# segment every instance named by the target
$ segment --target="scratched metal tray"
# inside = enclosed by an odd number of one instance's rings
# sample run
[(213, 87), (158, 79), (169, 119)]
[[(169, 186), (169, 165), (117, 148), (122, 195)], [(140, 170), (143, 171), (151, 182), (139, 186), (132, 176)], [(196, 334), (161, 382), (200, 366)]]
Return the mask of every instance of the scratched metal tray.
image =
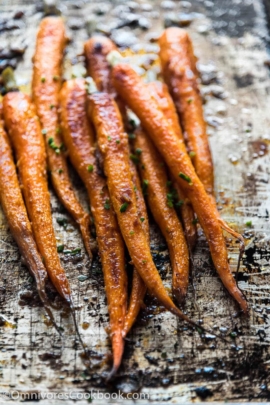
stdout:
[[(199, 335), (167, 312), (157, 310), (156, 304), (149, 296), (146, 300), (149, 306), (142, 313), (127, 340), (123, 363), (115, 380), (110, 386), (106, 386), (103, 378), (109, 366), (102, 360), (111, 349), (106, 331), (108, 316), (100, 263), (96, 262), (90, 275), (88, 260), (79, 233), (71, 219), (60, 205), (52, 190), (51, 197), (54, 224), (58, 243), (72, 249), (80, 246), (82, 254), (71, 258), (60, 254), (72, 288), (74, 299), (78, 306), (77, 316), (82, 335), (96, 359), (97, 367), (90, 371), (85, 368), (70, 316), (59, 301), (60, 309), (55, 314), (57, 321), (64, 329), (64, 340), (60, 339), (55, 331), (47, 322), (31, 277), (21, 262), (17, 247), (10, 234), (1, 210), (0, 213), (0, 403), (7, 403), (19, 394), (42, 394), (40, 404), (80, 403), (85, 405), (92, 390), (93, 403), (104, 403), (104, 399), (96, 399), (95, 393), (137, 393), (133, 398), (140, 404), (152, 402), (183, 403), (206, 401), (217, 402), (265, 402), (270, 399), (269, 298), (270, 281), (269, 218), (270, 189), (269, 182), (270, 100), (269, 57), (267, 53), (268, 36), (264, 8), (261, 0), (167, 1), (132, 2), (131, 1), (63, 1), (60, 6), (66, 19), (71, 42), (67, 50), (65, 65), (65, 76), (70, 77), (71, 64), (78, 66), (84, 62), (79, 55), (93, 23), (103, 30), (112, 30), (113, 37), (120, 42), (127, 31), (131, 47), (138, 52), (142, 49), (155, 53), (157, 46), (154, 39), (163, 28), (164, 20), (168, 22), (180, 13), (182, 22), (194, 19), (188, 27), (203, 72), (201, 89), (205, 99), (205, 116), (209, 125), (208, 132), (215, 165), (215, 186), (217, 201), (223, 217), (246, 237), (246, 251), (239, 276), (239, 286), (245, 293), (250, 305), (250, 317), (246, 319), (239, 316), (237, 307), (223, 287), (212, 266), (207, 245), (202, 234), (194, 255), (194, 271), (193, 280), (196, 292), (196, 306), (194, 292), (190, 286), (185, 310), (194, 319), (200, 320), (228, 338), (229, 343), (209, 337), (202, 340)], [(38, 2), (0, 0), (0, 31), (3, 17), (23, 10), (24, 15), (15, 28), (0, 32), (2, 48), (11, 45), (19, 39), (25, 39), (28, 45), (24, 56), (15, 60), (18, 83), (28, 92), (36, 29), (43, 15)], [(158, 229), (152, 223), (151, 246), (153, 256), (165, 284), (169, 287), (171, 281), (168, 251)], [(119, 6), (133, 6), (144, 19), (145, 29), (125, 27), (113, 31), (121, 13)], [(84, 206), (88, 209), (87, 197), (82, 183), (70, 168), (74, 186)], [(235, 271), (239, 245), (227, 236), (231, 267)], [(66, 230), (56, 222), (59, 217), (68, 219)], [(112, 397), (105, 402), (122, 402), (121, 397)], [(52, 301), (57, 301), (56, 293), (50, 291)], [(126, 398), (127, 404), (133, 400)]]

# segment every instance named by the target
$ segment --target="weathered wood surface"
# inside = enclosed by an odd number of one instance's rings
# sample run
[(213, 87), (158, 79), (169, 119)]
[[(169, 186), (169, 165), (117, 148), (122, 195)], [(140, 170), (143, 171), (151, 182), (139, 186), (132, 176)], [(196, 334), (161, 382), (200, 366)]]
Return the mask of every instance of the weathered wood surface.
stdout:
[[(188, 328), (167, 312), (157, 313), (155, 306), (144, 312), (127, 340), (123, 364), (113, 385), (106, 388), (103, 376), (109, 365), (105, 364), (87, 372), (80, 356), (82, 351), (74, 336), (74, 330), (71, 319), (63, 308), (56, 313), (57, 322), (64, 327), (64, 340), (60, 339), (54, 329), (47, 324), (44, 311), (39, 303), (34, 285), (28, 271), (21, 263), (17, 248), (7, 228), (6, 221), (0, 211), (0, 261), (1, 265), (0, 278), (1, 323), (0, 328), (0, 391), (43, 392), (73, 392), (73, 399), (79, 393), (98, 389), (103, 392), (107, 390), (138, 391), (148, 394), (152, 400), (158, 399), (174, 403), (198, 402), (205, 397), (210, 401), (266, 401), (270, 399), (269, 367), (270, 363), (269, 300), (270, 279), (269, 218), (270, 187), (269, 183), (270, 99), (270, 82), (268, 69), (264, 63), (268, 58), (266, 47), (267, 32), (262, 1), (217, 0), (213, 2), (196, 0), (191, 3), (174, 1), (176, 11), (198, 13), (188, 29), (194, 42), (194, 47), (204, 72), (203, 83), (212, 82), (201, 86), (206, 99), (205, 114), (209, 123), (209, 135), (215, 166), (216, 194), (223, 218), (246, 235), (246, 253), (239, 277), (239, 285), (245, 292), (250, 304), (250, 316), (247, 320), (238, 315), (236, 305), (226, 292), (212, 268), (208, 249), (202, 235), (194, 257), (194, 280), (197, 296), (197, 308), (191, 287), (189, 291), (186, 310), (192, 318), (200, 320), (228, 338), (227, 342), (217, 339), (201, 339), (198, 333)], [(74, 298), (78, 305), (77, 317), (84, 340), (95, 354), (104, 355), (110, 351), (109, 341), (105, 330), (108, 320), (102, 276), (100, 265), (96, 263), (91, 275), (81, 239), (70, 218), (61, 208), (52, 192), (53, 218), (58, 241), (70, 249), (80, 247), (83, 254), (73, 258), (61, 257), (72, 287)], [(29, 82), (31, 75), (31, 61), (37, 25), (42, 16), (30, 3), (17, 7), (15, 2), (1, 1), (0, 7), (5, 12), (21, 9), (26, 11), (24, 35), (30, 43), (24, 58), (17, 69), (19, 82)], [(108, 25), (116, 19), (112, 14), (113, 9), (124, 1), (102, 3), (110, 5), (108, 15), (97, 17), (91, 12), (100, 2), (92, 2), (77, 9), (69, 2), (64, 2), (63, 12), (69, 24), (76, 15), (82, 20), (92, 16)], [(170, 270), (168, 253), (156, 229), (153, 225), (151, 246), (157, 264), (166, 285), (170, 287)], [(152, 28), (145, 32), (135, 29), (135, 48), (139, 49), (138, 43), (147, 43), (148, 32), (161, 32), (165, 10), (152, 0), (153, 9), (159, 16), (147, 11), (138, 11), (152, 22)], [(69, 46), (66, 58), (66, 75), (70, 75), (70, 62), (80, 52), (87, 34), (83, 23), (81, 29), (69, 31), (73, 41)], [(229, 253), (233, 270), (236, 266), (238, 245), (228, 238)], [(89, 205), (80, 180), (74, 175), (74, 185), (85, 205)], [(69, 222), (67, 229), (63, 229), (55, 220), (64, 216)], [(21, 35), (21, 31), (8, 32), (9, 41)], [(55, 400), (41, 399), (41, 403), (62, 403), (61, 397)], [(77, 279), (82, 274), (88, 278), (82, 282)], [(246, 221), (252, 221), (252, 228), (246, 228)], [(79, 398), (81, 405), (88, 402)], [(9, 400), (1, 398), (0, 404)], [(65, 403), (75, 403), (69, 398)], [(147, 403), (141, 398), (138, 403)]]

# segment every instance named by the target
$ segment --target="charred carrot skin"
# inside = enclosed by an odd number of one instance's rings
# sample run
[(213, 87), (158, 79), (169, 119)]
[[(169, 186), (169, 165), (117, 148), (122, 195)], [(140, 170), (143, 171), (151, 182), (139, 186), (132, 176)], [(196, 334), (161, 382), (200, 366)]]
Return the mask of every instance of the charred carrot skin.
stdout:
[[(151, 93), (158, 103), (165, 116), (176, 133), (180, 139), (184, 139), (180, 125), (178, 119), (177, 113), (172, 99), (170, 95), (167, 87), (165, 83), (159, 82), (153, 82), (148, 84), (148, 87)], [(185, 231), (186, 236), (190, 250), (192, 251), (195, 247), (197, 239), (197, 230), (195, 222), (194, 212), (190, 204), (183, 191), (174, 179), (173, 187), (177, 192), (179, 198), (183, 203), (180, 209), (181, 217)]]
[(195, 153), (194, 157), (192, 160), (198, 176), (209, 194), (213, 194), (214, 186), (213, 165), (206, 129), (206, 124), (204, 120), (203, 113), (202, 101), (198, 87), (197, 82), (198, 77), (195, 63), (196, 61), (193, 50), (192, 43), (188, 34), (185, 30), (175, 27), (171, 27), (164, 31), (159, 40), (160, 50), (159, 54), (161, 62), (163, 76), (165, 81), (168, 86), (180, 116), (183, 129), (187, 137), (188, 147), (189, 151)]
[(239, 304), (244, 313), (248, 313), (248, 305), (242, 293), (238, 288), (234, 278), (229, 267), (227, 255), (227, 250), (220, 223), (219, 222), (219, 215), (212, 198), (207, 194), (203, 185), (196, 174), (183, 142), (175, 133), (171, 126), (165, 118), (163, 113), (158, 104), (149, 93), (147, 86), (129, 65), (125, 64), (117, 64), (112, 71), (113, 83), (117, 91), (123, 99), (139, 118), (143, 127), (152, 139), (168, 166), (173, 175), (190, 200), (208, 241), (213, 261), (216, 269), (224, 285)]
[[(86, 64), (88, 75), (92, 77), (99, 91), (103, 91), (111, 94), (115, 98), (124, 121), (126, 124), (128, 122), (125, 105), (117, 95), (111, 81), (111, 69), (107, 60), (107, 55), (112, 51), (118, 49), (110, 39), (103, 36), (93, 36), (84, 44), (84, 52), (86, 60)], [(143, 300), (146, 292), (145, 284), (139, 275), (136, 269), (134, 269), (133, 275), (131, 295), (129, 301), (129, 305), (125, 321), (124, 334), (128, 333), (134, 323), (143, 304)], [(132, 172), (132, 179), (133, 183), (136, 188), (136, 197), (137, 207), (140, 217), (144, 218), (142, 225), (148, 237), (149, 237), (149, 225), (147, 211), (140, 184), (139, 176), (136, 168), (130, 160), (130, 168)]]
[(61, 138), (58, 113), (59, 101), (59, 94), (61, 86), (61, 81), (63, 53), (66, 42), (65, 29), (63, 20), (58, 17), (47, 17), (41, 21), (37, 37), (36, 48), (33, 60), (33, 71), (32, 88), (33, 100), (36, 106), (45, 137), (48, 166), (51, 176), (53, 186), (61, 202), (74, 219), (80, 228), (87, 253), (92, 257), (91, 249), (90, 220), (89, 216), (82, 208), (72, 188), (72, 185), (69, 177), (67, 163), (63, 151), (62, 136)]
[(166, 173), (166, 169), (162, 164), (162, 158), (150, 140), (145, 134), (142, 129), (136, 129), (135, 149), (140, 151), (140, 172), (142, 181), (145, 186), (145, 192), (148, 204), (156, 222), (160, 228), (168, 246), (172, 268), (173, 277), (172, 278), (172, 284), (173, 296), (179, 304), (183, 304), (187, 292), (189, 277), (189, 254), (184, 232), (176, 213), (173, 207), (168, 205), (171, 202), (168, 190), (168, 178)]
[(44, 141), (41, 132), (40, 124), (33, 105), (28, 96), (19, 92), (12, 92), (3, 97), (3, 111), (5, 123), (7, 127), (12, 146), (15, 152), (24, 197), (28, 214), (31, 221), (35, 240), (51, 281), (59, 293), (67, 302), (71, 303), (70, 287), (63, 268), (61, 266), (57, 251), (55, 238), (52, 221), (50, 203), (50, 197), (48, 189), (46, 173), (46, 157)]
[(139, 219), (136, 204), (136, 199), (129, 167), (129, 159), (127, 146), (128, 142), (127, 134), (124, 133), (121, 117), (117, 105), (114, 101), (108, 94), (96, 92), (89, 97), (89, 106), (88, 110), (89, 116), (94, 124), (97, 135), (99, 147), (104, 158), (104, 169), (112, 202), (116, 213), (121, 231), (133, 263), (135, 267), (144, 281), (150, 293), (156, 297), (163, 306), (179, 317), (194, 325), (195, 323), (186, 316), (176, 307), (164, 288), (158, 272), (153, 262), (148, 241)]
[(68, 149), (71, 161), (85, 185), (87, 189), (91, 205), (91, 209), (95, 224), (99, 251), (101, 259), (110, 318), (110, 335), (112, 342), (113, 356), (114, 360), (113, 371), (115, 373), (120, 364), (124, 348), (123, 331), (123, 327), (126, 313), (127, 301), (127, 278), (125, 270), (124, 245), (117, 223), (115, 215), (111, 203), (105, 180), (99, 173), (94, 153), (94, 135), (86, 114), (86, 103), (87, 95), (85, 87), (85, 81), (82, 79), (74, 79), (64, 83), (60, 96), (61, 108), (62, 129), (65, 142)]

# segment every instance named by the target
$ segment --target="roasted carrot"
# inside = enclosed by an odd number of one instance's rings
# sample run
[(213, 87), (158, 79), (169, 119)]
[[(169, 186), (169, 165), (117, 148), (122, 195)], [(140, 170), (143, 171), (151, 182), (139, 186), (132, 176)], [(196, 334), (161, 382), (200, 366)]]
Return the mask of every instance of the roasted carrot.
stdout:
[(131, 173), (129, 167), (129, 159), (127, 146), (128, 140), (127, 134), (124, 133), (123, 126), (119, 110), (113, 99), (107, 93), (95, 92), (90, 95), (88, 113), (96, 129), (98, 144), (104, 159), (104, 169), (113, 206), (116, 213), (121, 231), (133, 263), (135, 267), (144, 281), (151, 294), (155, 296), (164, 307), (179, 317), (193, 325), (197, 325), (179, 310), (168, 295), (164, 287), (158, 272), (153, 262), (147, 238), (141, 224), (136, 205), (136, 197), (132, 181)]
[(94, 153), (94, 135), (86, 114), (86, 100), (87, 96), (84, 79), (74, 79), (64, 83), (60, 96), (61, 108), (61, 115), (63, 135), (70, 157), (72, 163), (87, 188), (96, 230), (98, 245), (103, 269), (110, 321), (110, 335), (112, 343), (113, 357), (114, 361), (112, 374), (116, 372), (120, 364), (124, 348), (123, 331), (123, 327), (126, 313), (127, 301), (127, 279), (125, 270), (124, 249), (123, 241), (119, 230), (104, 177), (99, 174)]
[[(159, 82), (152, 82), (147, 85), (152, 95), (157, 101), (166, 118), (172, 126), (175, 132), (181, 140), (183, 136), (174, 104), (167, 87), (165, 83)], [(174, 179), (173, 187), (176, 191), (180, 200), (184, 203), (182, 205), (180, 208), (181, 217), (185, 231), (186, 236), (188, 244), (190, 251), (192, 251), (196, 245), (197, 235), (197, 229), (196, 227), (194, 213), (189, 201), (185, 196), (183, 191), (177, 182)]]
[(242, 310), (246, 313), (248, 312), (248, 305), (242, 293), (238, 288), (229, 266), (228, 261), (226, 244), (223, 235), (219, 219), (219, 214), (212, 198), (207, 194), (203, 185), (196, 174), (183, 142), (175, 133), (172, 127), (166, 119), (162, 111), (154, 98), (149, 93), (147, 86), (133, 69), (127, 64), (121, 63), (115, 65), (112, 70), (113, 83), (117, 91), (123, 99), (139, 118), (143, 127), (151, 138), (166, 162), (172, 174), (184, 191), (191, 202), (195, 212), (207, 238), (215, 267), (224, 285), (239, 304)]
[(33, 69), (32, 88), (33, 98), (42, 127), (42, 131), (45, 137), (48, 163), (48, 168), (50, 172), (53, 186), (60, 201), (74, 219), (80, 228), (85, 247), (88, 254), (92, 258), (91, 248), (90, 221), (89, 215), (84, 211), (77, 198), (73, 190), (69, 176), (66, 158), (63, 152), (63, 146), (58, 116), (59, 96), (61, 85), (61, 80), (63, 52), (66, 42), (65, 29), (63, 20), (58, 17), (47, 17), (41, 21), (37, 37), (36, 48), (33, 60)]
[(54, 325), (58, 329), (55, 323), (53, 315), (50, 308), (48, 299), (45, 290), (45, 284), (47, 277), (47, 273), (34, 240), (31, 227), (26, 210), (17, 176), (16, 169), (13, 159), (11, 148), (7, 135), (4, 129), (4, 123), (2, 119), (2, 105), (0, 110), (0, 202), (8, 223), (10, 231), (18, 246), (24, 262), (35, 279), (39, 296), (50, 319)]
[[(159, 226), (168, 246), (173, 274), (172, 279), (172, 289), (173, 295), (179, 304), (183, 304), (187, 292), (189, 277), (189, 253), (183, 229), (174, 208), (174, 195), (173, 190), (168, 191), (168, 177), (161, 156), (152, 143), (147, 137), (142, 129), (138, 128), (136, 131), (135, 146), (135, 151), (139, 152), (141, 180), (145, 188), (145, 194), (151, 211), (157, 224)], [(183, 204), (179, 200), (176, 204)]]
[(116, 93), (114, 88), (113, 88), (110, 76), (110, 68), (106, 58), (109, 53), (113, 50), (117, 50), (116, 46), (109, 38), (102, 36), (94, 36), (84, 43), (84, 52), (86, 60), (86, 66), (88, 75), (93, 78), (97, 87), (98, 91), (103, 91), (115, 95)]
[(183, 129), (187, 137), (188, 150), (194, 155), (192, 161), (198, 176), (209, 194), (213, 194), (214, 188), (214, 180), (212, 159), (206, 131), (206, 124), (203, 115), (202, 101), (197, 83), (196, 59), (194, 54), (191, 40), (187, 32), (183, 29), (172, 27), (164, 31), (159, 40), (160, 50), (159, 54), (161, 62), (163, 76), (168, 86), (180, 116)]
[(46, 157), (44, 141), (41, 132), (40, 124), (33, 105), (27, 95), (19, 92), (12, 92), (4, 96), (3, 101), (3, 111), (5, 123), (7, 127), (12, 146), (14, 148), (24, 197), (28, 214), (31, 221), (34, 237), (46, 269), (53, 284), (61, 296), (70, 304), (71, 302), (71, 296), (70, 287), (64, 271), (61, 266), (57, 251), (55, 238), (52, 221), (50, 203), (50, 198), (47, 184), (46, 171)]
[[(98, 90), (110, 93), (116, 100), (124, 122), (128, 122), (125, 105), (116, 93), (111, 81), (111, 69), (106, 57), (112, 50), (116, 51), (117, 47), (110, 39), (103, 36), (93, 36), (84, 44), (84, 52), (86, 60), (87, 74), (93, 78)], [(134, 268), (131, 294), (125, 322), (124, 332), (126, 335), (134, 323), (143, 304), (143, 300), (146, 292), (145, 284), (139, 275), (136, 269)], [(130, 168), (132, 172), (132, 179), (133, 183), (136, 188), (136, 199), (137, 207), (140, 217), (144, 218), (142, 225), (149, 239), (149, 224), (146, 206), (142, 193), (139, 176), (137, 170), (132, 161), (130, 161)]]
[[(136, 320), (140, 310), (144, 305), (143, 300), (147, 289), (145, 284), (143, 280), (140, 276), (138, 272), (135, 267), (133, 274), (131, 295), (130, 296), (128, 309), (125, 320), (124, 329), (123, 333), (126, 335), (128, 334)], [(135, 190), (137, 211), (144, 231), (148, 241), (148, 244), (150, 244), (150, 235), (149, 222), (147, 210), (141, 187), (140, 180), (137, 169), (135, 165), (132, 161), (129, 161), (130, 165), (133, 187)]]

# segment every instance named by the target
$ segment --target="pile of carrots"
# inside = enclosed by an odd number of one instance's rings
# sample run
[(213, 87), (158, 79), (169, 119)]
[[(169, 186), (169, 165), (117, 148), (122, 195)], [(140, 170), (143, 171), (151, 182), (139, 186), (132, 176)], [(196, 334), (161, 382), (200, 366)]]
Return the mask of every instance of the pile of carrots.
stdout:
[[(229, 268), (227, 249), (222, 230), (226, 230), (242, 242), (242, 238), (220, 218), (213, 195), (214, 185), (213, 167), (203, 114), (202, 102), (197, 84), (198, 74), (191, 41), (186, 31), (178, 28), (167, 28), (159, 39), (160, 50), (159, 54), (164, 82), (145, 83), (129, 64), (123, 62), (114, 43), (110, 39), (100, 36), (92, 37), (85, 43), (84, 50), (88, 77), (69, 80), (63, 83), (62, 76), (63, 53), (66, 45), (65, 27), (61, 17), (47, 17), (40, 23), (33, 62), (32, 98), (13, 88), (3, 97), (0, 121), (0, 200), (12, 234), (18, 245), (24, 261), (35, 278), (40, 297), (48, 314), (56, 327), (45, 290), (45, 283), (48, 276), (58, 292), (70, 307), (74, 318), (74, 307), (70, 286), (59, 258), (52, 221), (47, 176), (47, 168), (57, 196), (79, 227), (87, 253), (92, 261), (95, 242), (90, 232), (90, 215), (84, 211), (73, 190), (68, 171), (67, 156), (87, 189), (104, 278), (110, 321), (110, 334), (113, 356), (111, 376), (119, 369), (124, 349), (124, 340), (136, 320), (147, 290), (161, 305), (186, 322), (197, 325), (182, 312), (177, 305), (184, 305), (188, 288), (190, 259), (196, 243), (198, 221), (205, 233), (214, 265), (226, 289), (238, 303), (243, 313), (248, 314), (248, 305)], [(153, 261), (150, 250), (148, 206), (167, 243), (172, 267), (172, 298), (167, 292)], [(134, 267), (131, 294), (128, 298), (125, 264), (125, 246)], [(137, 116), (136, 122), (130, 118), (130, 111)], [(100, 157), (97, 163), (97, 151)]]

